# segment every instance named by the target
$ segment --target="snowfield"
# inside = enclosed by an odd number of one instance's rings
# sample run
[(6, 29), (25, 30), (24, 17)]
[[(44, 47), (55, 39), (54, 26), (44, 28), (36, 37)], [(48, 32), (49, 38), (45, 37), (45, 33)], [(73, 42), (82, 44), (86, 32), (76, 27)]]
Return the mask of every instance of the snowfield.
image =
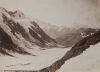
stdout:
[(89, 48), (80, 55), (74, 58), (69, 59), (71, 60), (66, 61), (66, 63), (57, 71), (55, 72), (100, 72), (100, 43), (97, 44), (93, 46), (89, 46), (91, 47)]
[(33, 48), (35, 49), (30, 49), (30, 52), (34, 54), (35, 55), (37, 56), (22, 55), (18, 54), (14, 54), (15, 57), (4, 56), (0, 56), (0, 70), (39, 70), (48, 66), (49, 66), (59, 59), (63, 57), (65, 53), (71, 49), (72, 48), (55, 48), (43, 50), (41, 50), (38, 48)]

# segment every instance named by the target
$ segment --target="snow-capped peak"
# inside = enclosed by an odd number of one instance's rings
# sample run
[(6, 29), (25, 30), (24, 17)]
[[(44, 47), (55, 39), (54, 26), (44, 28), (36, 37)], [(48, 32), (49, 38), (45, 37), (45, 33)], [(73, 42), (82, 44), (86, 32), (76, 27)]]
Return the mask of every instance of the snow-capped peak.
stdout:
[(6, 9), (2, 7), (0, 7), (0, 11), (5, 11)]
[(25, 18), (25, 15), (19, 10), (17, 10), (13, 12), (11, 11), (7, 12), (14, 18), (18, 18), (17, 19), (21, 18), (21, 19)]

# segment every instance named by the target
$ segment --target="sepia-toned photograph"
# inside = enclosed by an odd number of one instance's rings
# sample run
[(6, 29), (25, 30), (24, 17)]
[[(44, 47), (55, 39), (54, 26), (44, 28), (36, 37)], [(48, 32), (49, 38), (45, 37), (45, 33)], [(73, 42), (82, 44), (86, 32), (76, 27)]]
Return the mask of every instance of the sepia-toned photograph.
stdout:
[(0, 72), (100, 72), (100, 0), (0, 0)]

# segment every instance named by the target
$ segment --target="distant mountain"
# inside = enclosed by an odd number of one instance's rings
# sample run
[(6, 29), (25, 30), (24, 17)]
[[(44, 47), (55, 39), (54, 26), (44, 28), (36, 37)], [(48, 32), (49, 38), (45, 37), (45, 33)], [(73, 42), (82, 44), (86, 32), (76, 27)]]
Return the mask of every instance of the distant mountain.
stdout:
[(36, 20), (36, 21), (47, 34), (56, 40), (57, 43), (63, 46), (67, 47), (71, 47), (72, 46), (82, 39), (95, 33), (99, 30), (98, 29), (88, 28), (81, 28), (77, 29), (73, 28), (75, 29), (67, 28), (66, 26), (62, 26), (52, 25), (39, 20)]
[(36, 21), (45, 32), (50, 36), (55, 39), (62, 36), (63, 35), (67, 33), (65, 32), (69, 33), (71, 30), (72, 29), (65, 27), (67, 26), (59, 26), (50, 24), (39, 20), (36, 20)]
[(26, 48), (36, 45), (42, 47), (52, 47), (56, 45), (56, 41), (45, 33), (35, 21), (27, 19), (22, 12), (18, 11), (13, 12), (9, 11), (5, 10), (7, 9), (1, 8), (0, 9), (0, 53), (5, 54), (11, 55), (8, 53), (11, 52), (15, 52), (23, 54), (30, 54), (26, 52), (25, 49)]
[(58, 37), (57, 39), (56, 37), (56, 40), (58, 43), (67, 47), (70, 47), (77, 43), (79, 41), (86, 37), (91, 35), (97, 32), (98, 30), (99, 29), (86, 28), (82, 28), (78, 29), (74, 29), (69, 32), (66, 31), (65, 33), (67, 33), (63, 35)]
[(95, 33), (99, 30), (98, 29), (88, 28), (77, 28), (79, 29), (72, 28), (72, 29), (65, 26), (62, 26), (52, 25), (48, 23), (38, 20), (36, 20), (36, 21), (47, 34), (56, 40), (57, 43), (63, 46), (67, 47), (71, 47), (72, 46), (82, 39)]

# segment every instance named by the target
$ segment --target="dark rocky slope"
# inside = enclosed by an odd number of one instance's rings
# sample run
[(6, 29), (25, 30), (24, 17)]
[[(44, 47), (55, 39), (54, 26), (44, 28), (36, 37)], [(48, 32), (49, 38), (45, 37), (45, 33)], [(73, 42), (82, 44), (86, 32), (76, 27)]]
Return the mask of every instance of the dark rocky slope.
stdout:
[(23, 51), (25, 50), (19, 47), (16, 47), (18, 46), (14, 44), (10, 36), (0, 27), (0, 53), (6, 55), (13, 56), (8, 53), (10, 52), (14, 52), (12, 53), (16, 52), (20, 54), (26, 54), (31, 55), (31, 54), (25, 51)]

